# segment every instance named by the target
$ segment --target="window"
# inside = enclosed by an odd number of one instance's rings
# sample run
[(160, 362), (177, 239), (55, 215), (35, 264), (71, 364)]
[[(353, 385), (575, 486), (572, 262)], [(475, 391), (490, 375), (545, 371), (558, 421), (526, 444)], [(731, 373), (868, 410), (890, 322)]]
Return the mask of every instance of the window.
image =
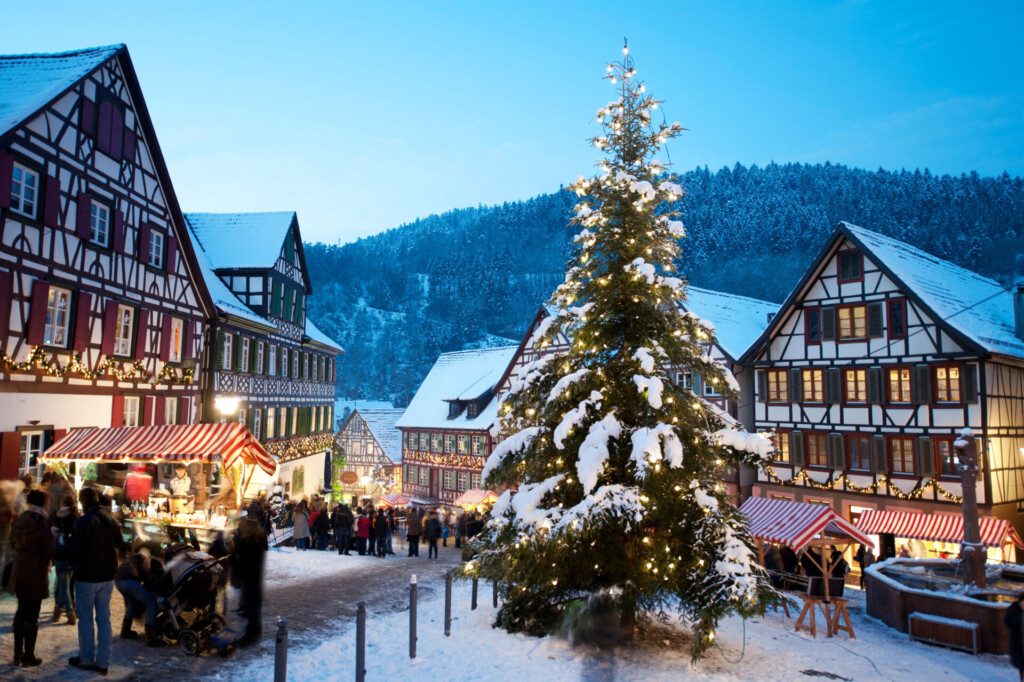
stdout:
[(838, 281), (841, 283), (859, 281), (863, 278), (863, 258), (861, 252), (854, 250), (839, 251), (838, 258)]
[(49, 291), (44, 331), (44, 345), (64, 348), (68, 347), (68, 337), (70, 302), (71, 294), (69, 290), (56, 287), (50, 287)]
[(10, 210), (29, 218), (35, 218), (37, 214), (40, 178), (38, 173), (16, 162), (13, 166), (12, 176)]
[(141, 413), (141, 398), (137, 396), (125, 396), (123, 403), (123, 426), (139, 426)]
[(303, 356), (303, 364), (302, 375), (304, 380), (309, 380), (310, 376), (310, 371), (309, 354), (304, 352), (302, 358)]
[(686, 370), (680, 370), (677, 374), (677, 383), (680, 388), (687, 390), (693, 390), (693, 376), (691, 372)]
[(256, 344), (254, 368), (255, 373), (263, 373), (264, 363), (264, 342), (261, 341)]
[(704, 396), (709, 397), (716, 397), (720, 396), (717, 386), (709, 381), (705, 381), (703, 384), (703, 392)]
[(297, 433), (297, 422), (299, 409), (296, 407), (291, 409), (291, 419), (289, 432), (292, 436)]
[(222, 364), (222, 369), (227, 370), (231, 370), (233, 367), (234, 349), (234, 335), (230, 333), (225, 333), (224, 338)]
[(443, 446), (443, 436), (440, 434), (431, 434), (431, 451), (436, 452), (442, 452)]
[(852, 403), (863, 403), (867, 401), (867, 382), (866, 377), (867, 373), (866, 369), (844, 369), (845, 391), (845, 402)]
[(28, 473), (37, 474), (38, 458), (44, 448), (44, 432), (21, 432), (21, 440), (19, 466), (19, 476)]
[(293, 350), (292, 353), (291, 364), (292, 362), (292, 378), (298, 378), (299, 374), (299, 354), (298, 350)]
[(275, 424), (276, 408), (272, 407), (267, 408), (266, 419), (266, 432), (265, 437), (268, 439), (275, 437)]
[(458, 491), (463, 492), (469, 489), (470, 481), (469, 472), (460, 471), (457, 476), (458, 478)]
[(443, 488), (446, 490), (455, 490), (455, 471), (449, 469), (445, 469), (443, 473)]
[(788, 402), (788, 374), (786, 370), (769, 370), (766, 372), (767, 386), (767, 401), (774, 403), (783, 403)]
[(788, 432), (777, 432), (772, 436), (772, 441), (775, 447), (775, 451), (773, 454), (773, 461), (787, 465), (790, 461), (790, 441)]
[(480, 474), (476, 473), (470, 473), (470, 488), (479, 490), (481, 487)]
[(250, 367), (250, 353), (251, 339), (242, 337), (240, 340), (241, 345), (240, 350), (241, 357), (240, 366), (241, 371), (249, 371)]
[(155, 231), (150, 231), (149, 243), (148, 264), (155, 268), (164, 268), (164, 237), (163, 233)]
[(912, 377), (910, 368), (893, 368), (888, 370), (888, 398), (890, 403), (910, 403), (912, 399), (911, 396), (911, 387)]
[(802, 378), (802, 390), (803, 402), (824, 402), (824, 371), (820, 369), (804, 369), (801, 374)]
[(838, 332), (838, 339), (862, 339), (867, 338), (867, 305), (837, 306)]
[(166, 397), (164, 404), (164, 423), (172, 425), (178, 423), (179, 405), (179, 398), (175, 397)]
[(805, 432), (804, 436), (807, 461), (808, 466), (824, 467), (827, 466), (827, 434), (814, 432)]
[(889, 440), (889, 462), (890, 470), (896, 474), (913, 474), (915, 470), (914, 465), (914, 442), (912, 438), (894, 437)]
[(168, 361), (174, 363), (182, 362), (183, 356), (184, 334), (184, 321), (179, 318), (172, 318), (170, 325), (170, 338), (168, 350)]
[(485, 438), (478, 436), (473, 436), (471, 439), (471, 450), (472, 454), (477, 455), (483, 455), (485, 446)]
[(907, 314), (906, 300), (901, 298), (889, 300), (887, 305), (888, 315), (888, 335), (890, 339), (902, 338), (906, 338), (907, 334), (907, 322), (906, 318)]
[(254, 410), (254, 416), (252, 422), (252, 434), (258, 441), (262, 436), (261, 429), (262, 425), (263, 411), (260, 407)]
[(109, 246), (111, 229), (111, 220), (110, 209), (103, 204), (93, 200), (90, 207), (90, 241), (95, 244), (105, 247)]
[(472, 401), (467, 404), (467, 418), (471, 419), (475, 419), (479, 415), (480, 409), (480, 403), (476, 401)]
[(961, 384), (960, 367), (939, 367), (935, 368), (935, 396), (936, 402), (960, 402), (961, 398)]
[(934, 444), (935, 454), (938, 461), (938, 470), (941, 476), (948, 477), (956, 477), (960, 475), (957, 469), (957, 459), (952, 439), (935, 439)]
[(820, 343), (822, 339), (821, 320), (821, 311), (818, 307), (805, 309), (804, 314), (805, 318), (805, 341), (809, 344), (816, 344)]
[(454, 453), (456, 450), (456, 437), (453, 435), (444, 435), (444, 452), (449, 453)]
[(422, 485), (429, 485), (430, 479), (430, 469), (426, 467), (419, 467), (419, 483)]
[(413, 465), (407, 465), (407, 470), (405, 474), (405, 480), (415, 485), (418, 481), (418, 467)]
[(429, 433), (418, 433), (418, 449), (421, 451), (429, 451)]
[(459, 435), (457, 438), (457, 452), (460, 454), (469, 454), (470, 442), (469, 436)]
[(851, 434), (847, 436), (847, 447), (848, 467), (851, 470), (862, 471), (869, 471), (871, 467), (871, 437), (867, 434)]
[(277, 356), (277, 345), (270, 344), (268, 349), (268, 353), (267, 374), (272, 376), (276, 374)]
[(281, 372), (283, 377), (288, 377), (289, 371), (289, 353), (287, 348), (282, 347), (281, 352)]

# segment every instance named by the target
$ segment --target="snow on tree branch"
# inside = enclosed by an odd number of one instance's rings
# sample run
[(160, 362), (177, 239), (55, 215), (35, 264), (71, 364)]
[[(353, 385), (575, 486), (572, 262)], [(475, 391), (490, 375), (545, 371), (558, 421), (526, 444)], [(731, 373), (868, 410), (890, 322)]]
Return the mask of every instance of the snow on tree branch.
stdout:
[(609, 440), (620, 437), (622, 430), (622, 426), (613, 413), (609, 413), (602, 420), (591, 425), (587, 436), (580, 447), (577, 465), (577, 471), (580, 483), (583, 487), (584, 493), (589, 494), (594, 488), (609, 456)]

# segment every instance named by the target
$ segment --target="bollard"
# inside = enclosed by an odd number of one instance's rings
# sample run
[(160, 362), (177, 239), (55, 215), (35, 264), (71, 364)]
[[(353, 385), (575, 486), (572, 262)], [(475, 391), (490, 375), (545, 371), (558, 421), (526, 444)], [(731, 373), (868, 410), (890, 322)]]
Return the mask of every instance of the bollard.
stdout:
[(471, 610), (476, 610), (477, 606), (478, 596), (478, 579), (475, 575), (472, 580)]
[(366, 607), (365, 602), (361, 601), (357, 603), (356, 644), (356, 682), (364, 682), (365, 678), (366, 616)]
[(450, 637), (451, 631), (451, 608), (452, 586), (452, 574), (449, 570), (445, 575), (445, 604), (444, 627), (444, 633), (446, 637)]
[(277, 622), (278, 628), (276, 635), (275, 642), (274, 677), (274, 682), (286, 682), (287, 678), (287, 657), (288, 641), (287, 620), (279, 617)]
[(498, 585), (496, 580), (492, 582), (492, 605), (495, 610), (498, 606)]
[(413, 660), (416, 656), (416, 642), (417, 638), (416, 631), (417, 588), (417, 579), (415, 574), (412, 574), (410, 584), (410, 618), (409, 641), (409, 657)]

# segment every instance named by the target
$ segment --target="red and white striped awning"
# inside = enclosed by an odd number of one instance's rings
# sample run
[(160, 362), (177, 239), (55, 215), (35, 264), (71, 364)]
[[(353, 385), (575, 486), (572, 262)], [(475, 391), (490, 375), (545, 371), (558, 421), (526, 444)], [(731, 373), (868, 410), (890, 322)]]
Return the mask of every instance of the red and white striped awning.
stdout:
[(404, 495), (398, 494), (390, 494), (383, 497), (381, 501), (381, 506), (392, 507), (407, 507), (410, 503), (410, 499)]
[(457, 506), (474, 506), (497, 501), (499, 494), (491, 490), (471, 489), (466, 491), (456, 498), (453, 504)]
[(40, 455), (40, 460), (109, 462), (118, 461), (145, 462), (178, 461), (219, 462), (223, 468), (230, 468), (240, 461), (245, 464), (257, 466), (269, 475), (273, 475), (277, 467), (276, 461), (242, 423), (217, 423), (209, 424), (169, 425), (141, 427), (85, 428), (72, 430)]
[[(863, 532), (869, 534), (891, 534), (897, 537), (956, 543), (964, 541), (964, 522), (961, 514), (928, 514), (916, 512), (868, 510), (861, 513), (856, 525)], [(1007, 520), (984, 516), (979, 519), (981, 542), (986, 546), (999, 547), (1010, 541), (1018, 547), (1024, 548), (1024, 543), (1012, 525)]]
[(787, 545), (798, 552), (821, 533), (829, 537), (846, 538), (865, 545), (872, 545), (871, 540), (851, 523), (835, 512), (831, 505), (755, 497), (750, 497), (739, 508), (747, 517), (751, 534), (757, 540)]

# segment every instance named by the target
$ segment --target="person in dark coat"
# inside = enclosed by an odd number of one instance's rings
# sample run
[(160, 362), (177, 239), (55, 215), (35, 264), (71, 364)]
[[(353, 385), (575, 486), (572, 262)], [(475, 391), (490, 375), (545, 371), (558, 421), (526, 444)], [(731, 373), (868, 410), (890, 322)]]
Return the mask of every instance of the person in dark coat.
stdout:
[(419, 541), (422, 530), (421, 517), (414, 507), (409, 507), (407, 511), (407, 531), (408, 557), (419, 556)]
[(330, 532), (330, 521), (327, 510), (326, 505), (322, 505), (313, 523), (313, 534), (316, 539), (316, 549), (322, 551), (326, 549), (329, 540)]
[(376, 556), (380, 558), (385, 558), (386, 554), (386, 539), (388, 531), (388, 520), (383, 509), (379, 509), (374, 524), (374, 531), (376, 539)]
[(230, 561), (233, 581), (241, 590), (242, 615), (246, 618), (246, 627), (241, 637), (234, 642), (235, 646), (242, 647), (259, 642), (262, 634), (262, 614), (264, 571), (265, 560), (268, 547), (267, 537), (259, 523), (252, 519), (240, 519), (236, 532)]
[(1024, 682), (1024, 617), (1024, 595), (1020, 599), (1010, 604), (1004, 615), (1004, 622), (1008, 630), (1008, 653), (1011, 663), (1018, 671), (1020, 680)]
[(373, 506), (371, 505), (367, 507), (367, 515), (369, 522), (369, 527), (367, 541), (368, 541), (367, 554), (371, 556), (376, 556), (376, 518)]
[(789, 545), (782, 545), (779, 549), (779, 555), (785, 572), (791, 574), (796, 574), (799, 563), (796, 553)]
[(10, 582), (11, 590), (17, 598), (17, 608), (13, 618), (14, 648), (13, 664), (29, 667), (40, 665), (42, 661), (35, 656), (35, 647), (38, 630), (38, 619), (42, 600), (49, 596), (48, 571), (53, 552), (53, 539), (44, 509), (47, 502), (46, 492), (31, 489), (26, 496), (26, 509), (14, 521), (11, 533), (11, 543), (14, 557)]
[(349, 546), (352, 533), (352, 527), (354, 520), (350, 508), (345, 504), (339, 504), (334, 509), (332, 517), (332, 525), (334, 530), (335, 542), (336, 547), (339, 554), (349, 555), (350, 551)]
[(393, 536), (395, 532), (397, 524), (395, 513), (393, 508), (389, 508), (387, 512), (387, 524), (386, 547), (386, 553), (389, 555), (394, 555), (393, 546)]
[(476, 512), (472, 512), (466, 526), (466, 537), (471, 539), (480, 533), (483, 529), (484, 525), (484, 521), (481, 515), (477, 514)]
[(427, 517), (424, 526), (424, 537), (428, 543), (428, 558), (438, 558), (438, 540), (441, 535), (441, 524), (436, 513), (430, 513)]
[(53, 617), (53, 622), (59, 622), (61, 612), (66, 613), (70, 625), (77, 624), (71, 592), (71, 576), (72, 570), (71, 541), (74, 525), (78, 518), (77, 505), (72, 494), (67, 493), (51, 520), (51, 530), (54, 536), (54, 560), (56, 577), (55, 598)]
[(125, 608), (120, 635), (121, 639), (136, 639), (138, 635), (131, 629), (133, 618), (139, 614), (145, 614), (145, 626), (146, 646), (157, 647), (164, 645), (162, 639), (157, 633), (156, 626), (157, 601), (155, 595), (160, 578), (152, 570), (148, 549), (143, 548), (138, 551), (129, 553), (115, 572), (115, 587), (122, 596), (125, 604)]

